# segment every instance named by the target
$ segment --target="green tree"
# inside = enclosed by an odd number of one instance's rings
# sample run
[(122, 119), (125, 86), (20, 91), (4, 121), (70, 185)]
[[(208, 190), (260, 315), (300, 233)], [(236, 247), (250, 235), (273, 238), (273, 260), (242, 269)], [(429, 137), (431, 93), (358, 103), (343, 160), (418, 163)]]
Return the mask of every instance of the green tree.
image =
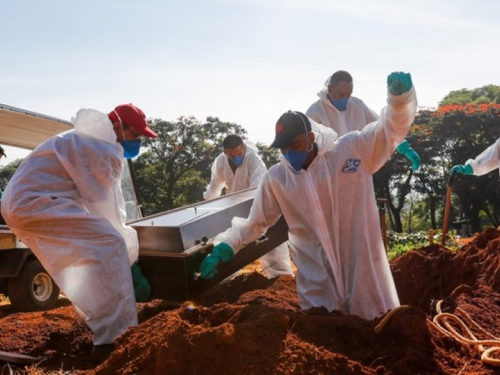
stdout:
[(466, 89), (456, 90), (458, 91), (452, 91), (447, 95), (443, 99), (438, 106), (443, 107), (452, 104), (459, 104), (463, 105), (468, 104), (486, 104), (493, 103), (500, 104), (500, 86), (494, 85), (487, 85), (482, 87), (470, 90)]
[(434, 116), (435, 111), (426, 109), (418, 112), (408, 138), (421, 157), (421, 166), (415, 173), (415, 177), (412, 187), (414, 191), (422, 196), (422, 202), (427, 211), (419, 210), (419, 213), (425, 216), (421, 220), (430, 224), (428, 228), (437, 229), (438, 225), (438, 215), (444, 205), (443, 197), (446, 192), (446, 186), (444, 183), (444, 177), (447, 172), (446, 166), (442, 162), (442, 153), (440, 148), (434, 137), (432, 137), (433, 129), (430, 123)]
[[(467, 159), (474, 158), (497, 140), (500, 136), (500, 104), (451, 104), (440, 107), (433, 116), (431, 123), (433, 130), (432, 136), (434, 140), (442, 162), (447, 172), (453, 165), (465, 163)], [(481, 177), (460, 175), (454, 180), (453, 191), (458, 198), (458, 207), (456, 207), (450, 220), (468, 218), (474, 231), (481, 231), (480, 211), (484, 211), (492, 221), (492, 225), (498, 226), (498, 219), (499, 215), (498, 200), (500, 189), (497, 170)], [(448, 174), (444, 177), (448, 178)]]
[(0, 169), (0, 190), (3, 190), (14, 174), (17, 169), (21, 163), (23, 159), (17, 159), (12, 162), (1, 168)]
[(259, 153), (267, 168), (268, 169), (272, 166), (278, 163), (279, 163), (279, 156), (280, 152), (278, 149), (274, 148), (270, 148), (266, 145), (262, 143), (257, 143), (256, 145), (258, 149)]
[[(374, 187), (377, 198), (387, 199), (388, 216), (390, 227), (394, 232), (403, 232), (403, 228), (402, 212), (407, 206), (409, 197), (413, 188), (416, 174), (422, 170), (422, 166), (415, 172), (411, 169), (411, 165), (405, 157), (396, 151), (395, 151), (387, 162), (378, 172), (374, 174)], [(413, 124), (406, 138), (410, 144), (421, 157), (423, 165), (426, 160), (425, 150), (427, 146), (424, 141), (427, 137), (425, 133), (427, 129)]]
[(202, 193), (209, 182), (211, 174), (210, 168), (214, 160), (222, 151), (222, 141), (228, 135), (234, 133), (238, 134), (245, 138), (247, 133), (241, 126), (233, 123), (220, 121), (217, 117), (209, 117), (203, 123), (192, 117), (180, 117), (177, 121), (171, 122), (158, 119), (149, 121), (151, 128), (158, 134), (158, 138), (144, 140), (144, 146), (148, 149), (133, 162), (142, 201), (144, 214), (149, 215), (194, 203), (202, 200)]

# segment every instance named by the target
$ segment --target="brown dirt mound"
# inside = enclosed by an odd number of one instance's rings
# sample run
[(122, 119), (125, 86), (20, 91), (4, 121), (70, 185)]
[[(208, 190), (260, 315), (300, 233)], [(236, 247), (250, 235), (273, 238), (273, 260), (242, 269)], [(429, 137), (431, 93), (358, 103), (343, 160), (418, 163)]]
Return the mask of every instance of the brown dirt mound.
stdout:
[[(301, 311), (297, 303), (294, 278), (283, 276), (269, 281), (258, 272), (247, 273), (213, 288), (195, 300), (183, 303), (156, 300), (146, 304), (138, 304), (140, 324), (130, 329), (117, 340), (117, 348), (106, 358), (97, 359), (90, 357), (92, 335), (88, 329), (75, 322), (73, 308), (66, 306), (46, 312), (10, 314), (6, 309), (0, 323), (0, 349), (43, 358), (37, 366), (28, 368), (25, 373), (41, 374), (53, 371), (76, 374), (397, 374), (500, 374), (500, 368), (483, 363), (476, 348), (445, 336), (435, 330), (429, 320), (434, 312), (432, 301), (445, 299), (450, 305), (455, 303), (491, 334), (500, 337), (500, 326), (497, 322), (500, 315), (500, 232), (488, 229), (460, 250), (453, 252), (437, 245), (413, 250), (394, 260), (391, 264), (401, 302), (411, 307), (398, 310), (378, 334), (373, 330), (382, 319), (370, 321), (320, 309)], [(481, 339), (481, 332), (474, 332)]]
[(451, 295), (455, 289), (459, 287), (474, 290), (482, 286), (487, 286), (500, 293), (500, 232), (496, 229), (490, 229), (475, 236), (473, 240), (457, 251), (451, 251), (438, 245), (433, 245), (408, 252), (391, 262), (391, 267), (401, 304), (409, 304), (422, 310), (430, 314), (431, 300), (444, 298)]

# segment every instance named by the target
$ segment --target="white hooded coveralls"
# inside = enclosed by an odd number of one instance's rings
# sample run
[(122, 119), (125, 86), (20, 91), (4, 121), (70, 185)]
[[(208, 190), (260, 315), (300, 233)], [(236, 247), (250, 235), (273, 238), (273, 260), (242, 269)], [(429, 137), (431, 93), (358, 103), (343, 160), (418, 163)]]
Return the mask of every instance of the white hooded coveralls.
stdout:
[(130, 266), (138, 258), (138, 242), (135, 230), (125, 225), (125, 205), (120, 185), (123, 157), (123, 147), (119, 144), (111, 122), (105, 114), (91, 109), (81, 109), (73, 121), (75, 129), (53, 137), (40, 145), (23, 161), (5, 189), (2, 201), (2, 214), (11, 229), (33, 252), (69, 300), (94, 333), (93, 341), (95, 345), (111, 343), (130, 326), (137, 324), (137, 312)]
[(347, 103), (347, 107), (345, 111), (339, 111), (331, 102), (327, 96), (329, 90), (325, 87), (317, 93), (319, 99), (310, 106), (306, 112), (306, 115), (318, 123), (331, 128), (335, 130), (339, 136), (341, 136), (351, 131), (357, 130), (361, 131), (366, 125), (378, 119), (377, 114), (365, 105), (363, 101), (355, 97), (351, 96)]
[[(211, 169), (212, 173), (210, 182), (203, 195), (204, 200), (213, 199), (219, 197), (224, 187), (227, 187), (226, 192), (228, 194), (253, 187), (257, 187), (260, 183), (267, 169), (264, 163), (258, 153), (257, 147), (251, 142), (245, 142), (246, 149), (244, 158), (241, 165), (237, 167), (235, 171), (231, 169), (227, 155), (222, 152), (215, 160)], [(260, 258), (261, 267), (265, 276), (269, 278), (273, 278), (282, 275), (293, 275), (288, 247), (286, 243), (283, 243)]]
[(500, 137), (496, 142), (487, 148), (479, 155), (474, 159), (470, 159), (465, 163), (472, 166), (475, 175), (480, 176), (488, 173), (495, 169), (500, 168)]
[(293, 259), (297, 267), (296, 281), (299, 305), (304, 309), (323, 306), (330, 311), (339, 310), (346, 314), (357, 315), (365, 319), (372, 319), (400, 305), (381, 236), (378, 211), (374, 197), (372, 174), (384, 165), (396, 147), (405, 137), (415, 116), (417, 105), (415, 92), (413, 87), (409, 92), (399, 96), (389, 95), (388, 105), (382, 112), (379, 120), (367, 126), (360, 132), (351, 132), (339, 139), (331, 129), (315, 124), (318, 154), (306, 170), (295, 172), (283, 156), (280, 163), (270, 168), (257, 191), (248, 219), (234, 218), (231, 228), (215, 237), (215, 243), (226, 242), (236, 251), (258, 238), (283, 215), (289, 227), (288, 236)]

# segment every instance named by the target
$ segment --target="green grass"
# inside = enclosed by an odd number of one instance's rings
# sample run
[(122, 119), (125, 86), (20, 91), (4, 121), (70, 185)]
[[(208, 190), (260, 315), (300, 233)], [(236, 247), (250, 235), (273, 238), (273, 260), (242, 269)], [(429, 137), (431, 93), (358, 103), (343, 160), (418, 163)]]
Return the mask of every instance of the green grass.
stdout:
[[(423, 231), (412, 233), (400, 233), (389, 231), (387, 233), (387, 242), (388, 252), (387, 250), (388, 259), (391, 260), (405, 253), (410, 250), (428, 246), (432, 243), (435, 244), (440, 244), (442, 237), (442, 230), (431, 230), (427, 232)], [(457, 250), (460, 246), (454, 239), (453, 234), (449, 233), (448, 234), (445, 246), (451, 250)]]

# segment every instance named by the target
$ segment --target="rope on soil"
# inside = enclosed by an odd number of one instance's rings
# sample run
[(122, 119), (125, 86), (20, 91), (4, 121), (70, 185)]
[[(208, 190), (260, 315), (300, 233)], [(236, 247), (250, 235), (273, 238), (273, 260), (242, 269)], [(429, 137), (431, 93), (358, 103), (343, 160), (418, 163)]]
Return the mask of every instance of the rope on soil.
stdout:
[(390, 311), (386, 315), (381, 321), (374, 329), (375, 333), (380, 333), (382, 329), (387, 323), (397, 312), (410, 307), (409, 305), (401, 305)]
[[(456, 315), (448, 313), (443, 313), (441, 309), (441, 305), (443, 301), (439, 301), (436, 306), (438, 314), (434, 318), (431, 327), (435, 328), (444, 335), (453, 337), (463, 344), (471, 344), (477, 346), (481, 353), (482, 351), (481, 360), (486, 363), (497, 366), (500, 365), (500, 359), (496, 359), (491, 357), (492, 352), (500, 351), (500, 340), (485, 330), (474, 321), (472, 319), (465, 311), (458, 307), (455, 309)], [(457, 315), (459, 315), (471, 326), (475, 328), (484, 335), (490, 338), (490, 340), (478, 340), (462, 320)], [(466, 337), (460, 333), (449, 323), (454, 322), (468, 337)], [(493, 347), (486, 350), (484, 349), (484, 345)]]

